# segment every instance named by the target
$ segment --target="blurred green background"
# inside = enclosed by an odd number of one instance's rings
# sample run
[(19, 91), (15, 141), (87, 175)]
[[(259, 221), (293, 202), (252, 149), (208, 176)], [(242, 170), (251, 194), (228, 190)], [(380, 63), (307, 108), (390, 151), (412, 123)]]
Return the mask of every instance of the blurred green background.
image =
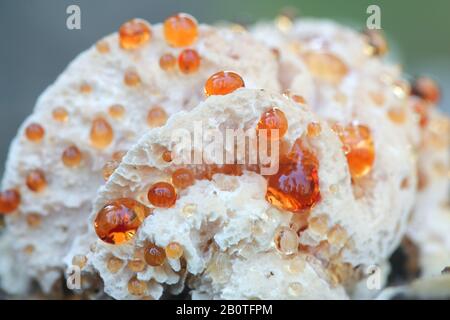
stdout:
[[(242, 23), (252, 23), (262, 19), (272, 19), (284, 8), (293, 8), (301, 16), (309, 16), (335, 19), (340, 22), (363, 29), (367, 18), (366, 9), (371, 4), (380, 5), (382, 13), (382, 27), (388, 35), (397, 59), (405, 65), (406, 72), (412, 75), (426, 73), (437, 79), (443, 88), (444, 100), (441, 107), (450, 112), (450, 20), (450, 0), (386, 0), (382, 1), (350, 0), (203, 0), (81, 0), (77, 1), (63, 0), (0, 0), (0, 169), (2, 169), (6, 156), (9, 143), (16, 133), (18, 126), (31, 111), (38, 96), (57, 76), (74, 57), (101, 37), (116, 30), (121, 23), (132, 17), (142, 17), (153, 23), (159, 22), (172, 13), (181, 11), (191, 13), (201, 22), (211, 23), (226, 20)], [(67, 30), (66, 25), (66, 7), (72, 4), (80, 5), (82, 25), (81, 30)]]

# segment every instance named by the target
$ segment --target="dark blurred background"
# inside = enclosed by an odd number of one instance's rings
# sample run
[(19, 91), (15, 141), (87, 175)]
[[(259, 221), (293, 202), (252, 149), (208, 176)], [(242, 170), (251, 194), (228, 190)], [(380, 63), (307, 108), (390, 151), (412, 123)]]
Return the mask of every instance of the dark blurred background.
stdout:
[[(187, 12), (193, 15), (201, 22), (212, 23), (225, 20), (246, 24), (260, 20), (273, 18), (285, 8), (293, 8), (302, 16), (330, 18), (363, 29), (367, 18), (366, 9), (371, 4), (380, 5), (382, 13), (382, 27), (388, 35), (397, 59), (405, 65), (406, 72), (412, 75), (425, 73), (437, 79), (443, 88), (444, 100), (441, 107), (450, 112), (450, 24), (450, 0), (387, 0), (383, 1), (349, 0), (172, 0), (157, 1), (153, 0), (0, 0), (0, 170), (2, 171), (9, 143), (16, 133), (18, 126), (31, 111), (38, 96), (57, 76), (74, 57), (101, 37), (117, 30), (121, 23), (133, 17), (140, 17), (155, 23), (163, 21), (165, 17), (176, 12)], [(66, 7), (72, 4), (79, 5), (81, 10), (81, 30), (67, 30), (66, 25)]]

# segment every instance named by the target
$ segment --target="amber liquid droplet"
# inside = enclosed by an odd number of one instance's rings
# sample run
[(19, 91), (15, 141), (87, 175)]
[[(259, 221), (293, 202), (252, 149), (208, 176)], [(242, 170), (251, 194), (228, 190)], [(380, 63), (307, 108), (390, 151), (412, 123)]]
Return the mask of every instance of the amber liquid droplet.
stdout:
[(44, 128), (39, 124), (37, 123), (32, 123), (28, 125), (25, 130), (25, 134), (28, 140), (34, 142), (39, 142), (43, 139), (45, 132)]
[(68, 118), (68, 113), (66, 109), (62, 107), (58, 107), (53, 110), (52, 115), (54, 120), (60, 122), (67, 122), (69, 117)]
[(80, 150), (74, 145), (73, 145), (64, 150), (62, 157), (62, 160), (65, 166), (70, 167), (76, 167), (80, 165), (82, 158), (82, 154)]
[(113, 104), (115, 105), (110, 106), (108, 110), (109, 115), (113, 118), (116, 119), (122, 119), (124, 115), (125, 111), (125, 109), (122, 105), (118, 104)]
[(0, 214), (8, 214), (14, 212), (19, 206), (21, 201), (21, 197), (19, 192), (18, 191), (13, 189), (11, 189), (0, 192)]
[(321, 126), (320, 124), (315, 122), (312, 122), (308, 124), (307, 129), (307, 133), (308, 137), (317, 137), (321, 132)]
[(176, 57), (173, 55), (169, 53), (162, 55), (159, 60), (159, 64), (161, 69), (166, 71), (171, 70), (175, 67), (176, 63)]
[(380, 56), (385, 55), (388, 51), (388, 44), (385, 38), (381, 32), (377, 30), (366, 30), (364, 33), (367, 38), (367, 41), (371, 49), (372, 50), (370, 50), (373, 55)]
[(134, 70), (126, 70), (124, 76), (124, 83), (128, 86), (132, 87), (137, 86), (141, 83), (141, 79), (138, 73)]
[(96, 48), (99, 53), (104, 54), (108, 53), (110, 52), (110, 48), (108, 43), (105, 41), (98, 41), (96, 44)]
[(97, 214), (94, 224), (96, 233), (101, 240), (107, 243), (114, 244), (121, 244), (127, 242), (135, 236), (137, 230), (146, 217), (151, 213), (151, 210), (142, 204), (132, 199), (126, 198), (121, 198), (110, 202), (103, 207)]
[(120, 161), (115, 160), (111, 160), (111, 161), (106, 162), (102, 170), (103, 177), (105, 181), (108, 181), (111, 176), (118, 167), (120, 165)]
[[(260, 130), (266, 130), (265, 134), (269, 140), (276, 139), (280, 139), (284, 136), (287, 131), (288, 127), (288, 122), (283, 112), (277, 108), (273, 108), (263, 113), (257, 125), (257, 132), (261, 134)], [(278, 135), (274, 135), (274, 130), (278, 131)]]
[(179, 13), (166, 19), (164, 23), (164, 35), (166, 42), (170, 45), (174, 47), (183, 47), (192, 45), (196, 41), (198, 37), (198, 29), (197, 22), (193, 16), (183, 13)]
[(173, 259), (178, 259), (182, 257), (183, 253), (183, 249), (181, 245), (179, 243), (175, 242), (170, 242), (165, 248), (165, 253), (168, 258)]
[(149, 243), (145, 246), (144, 251), (144, 258), (147, 264), (155, 267), (163, 265), (166, 259), (166, 256), (165, 251), (163, 248), (159, 247), (152, 243)]
[(114, 136), (113, 130), (110, 124), (103, 118), (98, 118), (93, 121), (90, 133), (90, 138), (92, 145), (99, 149), (102, 149), (107, 147), (112, 143)]
[(92, 87), (87, 83), (83, 82), (80, 86), (79, 88), (80, 92), (84, 94), (88, 94), (92, 92)]
[(184, 49), (180, 54), (178, 59), (178, 63), (180, 71), (185, 74), (188, 74), (196, 72), (199, 69), (201, 60), (199, 55), (196, 50), (192, 49)]
[(318, 171), (319, 167), (318, 161), (312, 153), (304, 147), (300, 140), (297, 140), (286, 158), (280, 161), (278, 174), (268, 176), (266, 199), (273, 205), (281, 209), (290, 211), (296, 213), (300, 213), (311, 208), (320, 201), (321, 197), (319, 183)]
[(375, 158), (375, 154), (374, 145), (370, 129), (366, 125), (351, 124), (337, 131), (338, 134), (343, 144), (344, 149), (352, 178), (359, 178), (368, 174), (372, 169)]
[(177, 199), (177, 195), (175, 190), (171, 183), (164, 182), (157, 182), (151, 186), (148, 192), (148, 199), (151, 204), (157, 207), (168, 208), (174, 205)]
[(40, 170), (32, 170), (27, 176), (26, 180), (26, 184), (29, 189), (34, 192), (40, 192), (44, 190), (46, 188), (47, 184), (46, 178), (44, 172)]
[(338, 83), (348, 74), (348, 69), (345, 63), (341, 59), (334, 55), (330, 53), (308, 52), (304, 56), (305, 61), (310, 71), (316, 78), (326, 82), (334, 83)]
[(195, 180), (194, 173), (190, 170), (185, 168), (181, 168), (176, 170), (172, 173), (172, 182), (176, 188), (184, 189), (194, 184)]
[(149, 112), (147, 118), (147, 122), (150, 127), (158, 127), (163, 126), (166, 122), (168, 117), (167, 114), (164, 109), (158, 106), (156, 106), (149, 110)]
[(152, 35), (150, 27), (148, 23), (142, 20), (138, 19), (132, 19), (121, 26), (119, 30), (119, 41), (120, 47), (126, 50), (132, 50), (140, 48), (150, 40)]
[(170, 150), (166, 150), (162, 153), (162, 157), (163, 161), (167, 162), (171, 162), (172, 160), (172, 155)]
[(216, 73), (209, 77), (205, 84), (204, 90), (206, 96), (217, 95), (225, 95), (230, 93), (240, 88), (245, 87), (245, 84), (242, 78), (237, 73), (231, 72), (221, 71)]
[(128, 283), (128, 291), (131, 295), (138, 296), (144, 296), (146, 293), (148, 288), (147, 283), (141, 280), (139, 280), (135, 277), (134, 277), (130, 279)]

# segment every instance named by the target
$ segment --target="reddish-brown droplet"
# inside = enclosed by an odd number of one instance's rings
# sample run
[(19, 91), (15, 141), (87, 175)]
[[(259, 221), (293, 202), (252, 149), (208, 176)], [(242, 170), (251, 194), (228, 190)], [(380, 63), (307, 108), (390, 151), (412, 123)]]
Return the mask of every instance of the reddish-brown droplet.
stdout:
[(431, 78), (422, 76), (418, 78), (413, 82), (412, 89), (412, 93), (417, 96), (425, 100), (434, 104), (438, 103), (440, 100), (440, 89), (437, 83)]
[(147, 116), (147, 122), (150, 127), (158, 127), (163, 126), (166, 122), (168, 117), (167, 114), (163, 108), (158, 106), (155, 106), (149, 110), (149, 112)]
[(80, 165), (82, 158), (82, 154), (78, 147), (74, 145), (73, 145), (64, 150), (64, 151), (62, 155), (62, 160), (65, 166), (70, 167), (76, 167)]
[(110, 124), (109, 124), (104, 118), (101, 117), (94, 119), (91, 129), (90, 134), (90, 139), (93, 146), (99, 149), (105, 148), (109, 146), (113, 140), (114, 134), (113, 130)]
[(163, 161), (167, 162), (171, 162), (172, 160), (172, 155), (170, 150), (166, 150), (162, 153), (162, 157)]
[(166, 256), (165, 251), (163, 248), (159, 247), (152, 243), (147, 243), (147, 244), (144, 249), (144, 258), (148, 265), (156, 267), (159, 266), (163, 265), (166, 259)]
[[(260, 130), (266, 130), (265, 134), (267, 135), (268, 139), (272, 140), (273, 139), (280, 139), (284, 136), (287, 131), (288, 127), (288, 122), (283, 112), (277, 108), (273, 108), (263, 113), (257, 125), (257, 131), (260, 132)], [(278, 136), (274, 134), (275, 130), (278, 131)]]
[(184, 49), (180, 54), (178, 58), (178, 63), (180, 71), (185, 74), (188, 74), (196, 72), (199, 69), (200, 65), (201, 59), (199, 55), (196, 50), (192, 49)]
[(39, 124), (37, 123), (32, 123), (28, 125), (25, 130), (25, 134), (28, 140), (34, 142), (39, 142), (43, 139), (45, 132), (44, 128)]
[(131, 50), (136, 49), (141, 47), (145, 44), (150, 40), (152, 35), (150, 27), (148, 23), (143, 20), (139, 19), (132, 19), (121, 26), (119, 30), (119, 39), (120, 47), (126, 50)]
[(172, 183), (173, 183), (175, 187), (182, 189), (186, 188), (194, 184), (194, 175), (192, 171), (188, 169), (184, 168), (182, 168), (175, 170), (172, 174)]
[(0, 214), (8, 214), (14, 212), (19, 206), (21, 201), (21, 197), (19, 192), (14, 189), (10, 189), (0, 192)]
[(176, 64), (176, 57), (173, 55), (169, 53), (165, 54), (164, 54), (160, 57), (159, 62), (160, 68), (166, 71), (170, 70), (174, 68)]
[(44, 190), (46, 188), (47, 184), (46, 178), (44, 172), (41, 170), (37, 169), (32, 171), (28, 173), (26, 180), (26, 184), (29, 189), (34, 192), (40, 192)]
[(134, 277), (129, 280), (127, 288), (128, 288), (128, 292), (132, 295), (137, 296), (144, 296), (146, 293), (148, 289), (148, 286), (146, 282), (138, 279), (137, 278), (135, 275)]
[(95, 230), (99, 238), (106, 243), (115, 244), (121, 244), (128, 241), (134, 237), (138, 228), (144, 220), (151, 212), (151, 210), (142, 204), (130, 198), (121, 198), (110, 202), (103, 207), (97, 214), (94, 223)]
[(206, 96), (217, 95), (225, 95), (230, 93), (240, 88), (245, 87), (245, 84), (242, 78), (236, 73), (229, 71), (221, 71), (216, 73), (209, 77), (205, 84), (204, 91)]
[(352, 178), (359, 178), (369, 173), (372, 169), (375, 158), (375, 152), (374, 145), (370, 129), (367, 126), (358, 124), (351, 124), (343, 128), (338, 126), (334, 128), (342, 141), (347, 160)]
[(197, 40), (198, 34), (198, 29), (197, 22), (194, 17), (188, 14), (183, 13), (179, 13), (166, 19), (164, 23), (164, 35), (166, 42), (170, 45), (174, 47), (183, 47), (191, 45)]
[(273, 205), (281, 209), (290, 211), (296, 213), (311, 209), (321, 198), (318, 173), (319, 165), (318, 161), (312, 152), (305, 148), (298, 138), (285, 160), (281, 161), (278, 173), (268, 177), (268, 181), (266, 199)]
[(53, 110), (52, 115), (54, 120), (62, 123), (67, 121), (69, 117), (68, 118), (68, 113), (66, 109), (63, 107), (58, 107)]
[(148, 192), (148, 199), (151, 204), (157, 207), (161, 207), (166, 208), (173, 206), (176, 202), (177, 196), (176, 192), (172, 184), (165, 182), (157, 182), (151, 186)]

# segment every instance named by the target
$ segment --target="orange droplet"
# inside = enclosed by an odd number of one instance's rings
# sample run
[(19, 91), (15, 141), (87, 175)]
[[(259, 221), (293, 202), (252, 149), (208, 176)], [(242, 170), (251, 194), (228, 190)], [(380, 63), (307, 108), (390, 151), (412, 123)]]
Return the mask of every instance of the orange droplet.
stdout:
[(28, 140), (34, 142), (39, 142), (43, 139), (45, 132), (44, 128), (39, 124), (37, 123), (32, 123), (28, 125), (25, 130), (25, 134)]
[(67, 122), (68, 118), (68, 113), (66, 109), (62, 107), (58, 107), (53, 110), (52, 115), (54, 120), (60, 122)]
[(296, 213), (311, 209), (314, 205), (320, 201), (321, 197), (319, 185), (319, 179), (318, 175), (319, 165), (318, 161), (314, 154), (305, 148), (298, 138), (287, 157), (287, 158), (280, 162), (279, 171), (274, 175), (268, 177), (266, 197), (267, 201), (278, 208)]
[(359, 178), (367, 174), (371, 171), (375, 157), (374, 145), (370, 129), (366, 125), (351, 124), (343, 128), (338, 128), (337, 133), (342, 141), (347, 160), (352, 178)]
[[(284, 136), (287, 131), (288, 127), (288, 122), (284, 114), (281, 110), (276, 108), (273, 108), (263, 113), (257, 125), (257, 131), (259, 134), (260, 130), (266, 130), (265, 134), (267, 135), (268, 139), (272, 140), (273, 139), (280, 139)], [(278, 137), (274, 134), (275, 130), (278, 131)]]
[(36, 228), (41, 224), (42, 220), (42, 216), (39, 214), (35, 213), (31, 213), (26, 216), (27, 225), (31, 228)]
[(82, 154), (78, 147), (74, 145), (73, 145), (64, 150), (64, 151), (62, 155), (62, 160), (65, 166), (70, 167), (78, 167), (81, 162), (82, 158)]
[(339, 58), (335, 55), (330, 53), (309, 52), (304, 55), (305, 61), (311, 73), (318, 79), (328, 82), (334, 83), (338, 83), (348, 74), (348, 69), (345, 63)]
[(237, 73), (226, 71), (221, 71), (216, 73), (209, 77), (205, 84), (204, 90), (206, 96), (217, 95), (225, 95), (230, 93), (240, 88), (245, 87), (245, 84), (243, 80)]
[(99, 53), (105, 54), (110, 52), (110, 48), (108, 42), (101, 40), (96, 43), (96, 48)]
[(172, 69), (175, 67), (176, 63), (176, 57), (173, 55), (169, 53), (165, 54), (164, 54), (160, 57), (159, 62), (160, 68), (167, 71)]
[(178, 63), (180, 71), (185, 74), (188, 74), (196, 72), (199, 69), (201, 60), (199, 55), (196, 50), (192, 49), (184, 49), (180, 54), (178, 58)]
[(93, 120), (91, 128), (90, 135), (90, 139), (93, 146), (97, 148), (102, 149), (108, 147), (112, 142), (114, 137), (114, 133), (112, 127), (104, 118), (100, 117)]
[(312, 122), (307, 125), (307, 133), (308, 137), (317, 137), (321, 132), (321, 125), (318, 123), (316, 122)]
[(44, 190), (46, 188), (47, 184), (46, 178), (44, 172), (41, 170), (37, 169), (32, 171), (27, 175), (26, 182), (26, 184), (29, 189), (34, 192), (40, 192)]
[(166, 259), (166, 255), (164, 249), (155, 245), (155, 244), (151, 243), (147, 243), (147, 244), (144, 249), (144, 258), (147, 264), (155, 267), (163, 265)]
[(163, 161), (167, 162), (171, 162), (172, 160), (172, 155), (170, 150), (166, 150), (162, 153), (162, 157)]
[(295, 102), (299, 104), (305, 104), (306, 102), (306, 101), (303, 96), (294, 94), (294, 95), (291, 96), (291, 99)]
[(122, 105), (118, 104), (114, 104), (109, 107), (108, 112), (111, 117), (115, 119), (122, 119), (124, 115), (125, 111), (125, 109)]
[(149, 24), (143, 20), (139, 19), (132, 19), (121, 26), (119, 30), (119, 41), (120, 47), (126, 50), (131, 50), (136, 49), (141, 47), (145, 44), (151, 39), (152, 33)]
[(128, 283), (128, 291), (131, 295), (138, 296), (143, 296), (146, 294), (148, 287), (147, 283), (144, 281), (137, 279), (137, 277), (135, 276), (131, 278)]
[(14, 189), (11, 189), (0, 192), (0, 213), (3, 214), (8, 214), (14, 212), (19, 206), (21, 201), (21, 197), (19, 192)]
[(150, 127), (158, 127), (163, 126), (166, 122), (168, 117), (167, 114), (163, 108), (158, 106), (156, 106), (149, 110), (149, 112), (147, 118), (147, 122)]
[(437, 83), (431, 78), (422, 76), (416, 79), (415, 80), (412, 87), (412, 93), (417, 96), (425, 100), (434, 104), (438, 103), (440, 100), (440, 89)]
[(164, 35), (166, 42), (170, 45), (174, 47), (183, 47), (192, 45), (197, 40), (198, 36), (198, 28), (196, 19), (190, 15), (185, 13), (179, 13), (166, 19), (164, 23)]
[(182, 168), (175, 170), (172, 174), (172, 183), (173, 183), (175, 187), (182, 189), (186, 188), (194, 184), (194, 175), (192, 171), (188, 169), (184, 168)]
[(176, 202), (177, 196), (176, 192), (172, 184), (165, 182), (157, 182), (151, 186), (148, 192), (148, 199), (151, 204), (157, 207), (161, 207), (166, 208), (173, 206)]
[(84, 94), (88, 94), (92, 92), (92, 87), (88, 83), (84, 82), (82, 83), (81, 83), (79, 88), (80, 92)]
[(170, 242), (165, 248), (165, 253), (168, 258), (173, 259), (178, 259), (182, 257), (183, 253), (183, 249), (181, 245), (179, 243), (175, 242)]
[(115, 160), (111, 160), (111, 161), (106, 162), (102, 169), (102, 172), (104, 180), (107, 181), (118, 167), (120, 165), (120, 161)]
[(392, 122), (400, 124), (404, 123), (406, 119), (406, 115), (404, 111), (401, 107), (397, 107), (393, 108), (392, 107), (389, 111), (388, 109), (388, 116)]
[(151, 210), (142, 204), (130, 198), (122, 198), (111, 201), (107, 204), (98, 212), (94, 222), (94, 225), (96, 233), (101, 240), (107, 243), (114, 244), (121, 244), (128, 241), (134, 237), (138, 228), (144, 220), (151, 212)]
[(422, 128), (426, 127), (429, 121), (429, 111), (430, 107), (428, 103), (427, 102), (423, 100), (418, 100), (420, 101), (415, 102), (413, 106), (414, 111), (419, 117), (419, 124)]
[(370, 48), (370, 53), (377, 56), (381, 56), (386, 54), (388, 50), (388, 44), (385, 38), (381, 32), (377, 30), (373, 29), (369, 30), (366, 30), (364, 33), (367, 38), (367, 41)]
[(136, 86), (140, 84), (141, 83), (141, 79), (137, 71), (130, 69), (129, 69), (125, 71), (124, 76), (124, 83), (128, 86)]

